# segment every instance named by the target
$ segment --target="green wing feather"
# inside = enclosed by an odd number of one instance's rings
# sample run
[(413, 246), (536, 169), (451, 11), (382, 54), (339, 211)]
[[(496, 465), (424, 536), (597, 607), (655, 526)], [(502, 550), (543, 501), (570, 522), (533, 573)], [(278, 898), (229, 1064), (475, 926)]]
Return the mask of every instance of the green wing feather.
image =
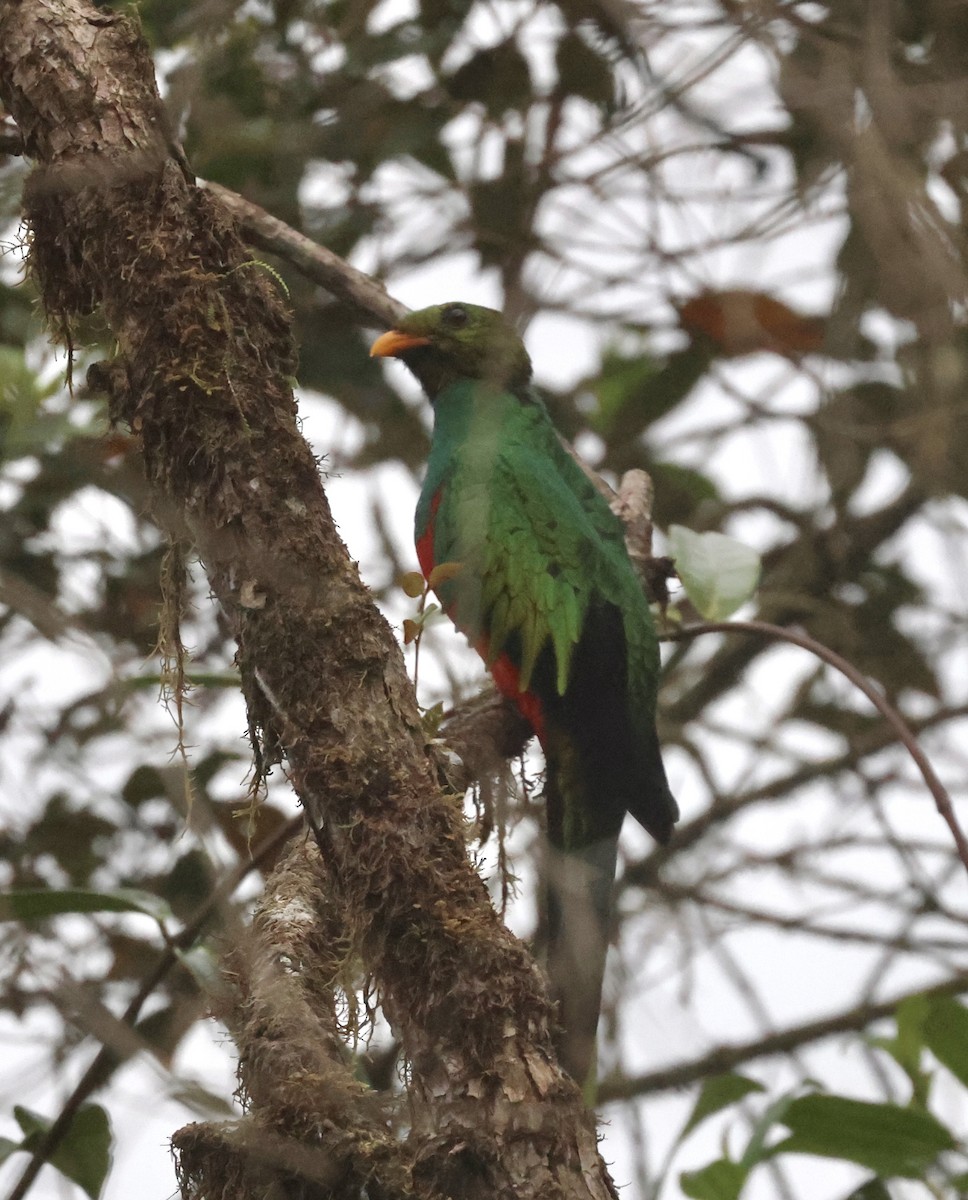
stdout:
[[(654, 711), (658, 649), (650, 613), (625, 552), (621, 525), (599, 493), (560, 444), (543, 406), (475, 384), (467, 435), (455, 451), (434, 526), (434, 561), (462, 561), (467, 569), (440, 589), (442, 602), (473, 643), (487, 636), (489, 664), (513, 646), (521, 691), (528, 691), (540, 652), (550, 643), (555, 658), (555, 683), (560, 696), (566, 691), (573, 657), (591, 600), (602, 597), (622, 609), (631, 656), (629, 682), (636, 707), (643, 706), (643, 725), (650, 724)], [(445, 394), (437, 400), (438, 416), (455, 400)]]

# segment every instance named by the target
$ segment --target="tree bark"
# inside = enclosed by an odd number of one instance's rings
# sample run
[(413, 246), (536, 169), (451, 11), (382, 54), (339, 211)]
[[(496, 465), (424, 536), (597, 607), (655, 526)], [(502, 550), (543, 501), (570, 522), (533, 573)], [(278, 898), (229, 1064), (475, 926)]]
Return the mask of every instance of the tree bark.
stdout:
[[(36, 164), (24, 192), (32, 271), (53, 327), (70, 347), (76, 318), (98, 309), (117, 339), (118, 355), (92, 372), (91, 380), (109, 393), (112, 415), (139, 435), (156, 510), (190, 531), (218, 602), (233, 628), (260, 773), (283, 760), (315, 834), (345, 938), (358, 951), (411, 1062), (412, 1134), (401, 1152), (415, 1193), (467, 1197), (608, 1196), (614, 1192), (597, 1150), (593, 1119), (554, 1061), (549, 1030), (552, 1014), (542, 977), (524, 948), (500, 923), (465, 853), (461, 797), (441, 791), (399, 648), (335, 531), (312, 452), (297, 430), (295, 402), (286, 381), (296, 370), (288, 317), (273, 280), (248, 256), (233, 219), (217, 199), (196, 186), (168, 132), (147, 47), (129, 20), (79, 0), (9, 0), (0, 11), (0, 94)], [(196, 1195), (201, 1174), (182, 1162), (183, 1191)]]

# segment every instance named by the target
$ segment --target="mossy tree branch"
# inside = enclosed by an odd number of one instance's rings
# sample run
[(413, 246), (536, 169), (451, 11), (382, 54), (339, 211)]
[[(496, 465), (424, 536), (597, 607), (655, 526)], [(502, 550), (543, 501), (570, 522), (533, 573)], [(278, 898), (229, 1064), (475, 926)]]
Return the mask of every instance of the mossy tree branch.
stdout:
[(77, 316), (98, 309), (117, 338), (118, 355), (91, 378), (110, 395), (112, 416), (140, 435), (145, 469), (158, 512), (171, 512), (190, 531), (218, 602), (236, 633), (240, 668), (260, 771), (283, 759), (315, 833), (346, 934), (372, 975), (411, 1063), (412, 1143), (407, 1155), (416, 1194), (608, 1197), (613, 1189), (597, 1151), (594, 1123), (552, 1059), (551, 1012), (542, 979), (523, 946), (502, 926), (465, 854), (460, 798), (441, 792), (399, 648), (336, 533), (312, 453), (297, 429), (295, 404), (287, 380), (296, 369), (288, 315), (272, 280), (250, 261), (234, 221), (215, 197), (197, 188), (167, 133), (147, 48), (130, 21), (80, 0), (19, 0), (0, 11), (0, 94), (35, 165), (24, 194), (32, 270), (50, 322), (68, 343)]

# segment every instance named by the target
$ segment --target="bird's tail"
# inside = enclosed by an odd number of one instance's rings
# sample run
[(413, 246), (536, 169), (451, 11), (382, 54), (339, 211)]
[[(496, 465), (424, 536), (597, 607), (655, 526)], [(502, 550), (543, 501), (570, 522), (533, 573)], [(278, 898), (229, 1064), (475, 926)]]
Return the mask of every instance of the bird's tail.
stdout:
[(612, 887), (615, 874), (618, 836), (597, 841), (576, 850), (565, 850), (549, 844), (547, 859), (547, 967), (553, 998), (557, 1003), (560, 1029), (557, 1049), (561, 1065), (587, 1093), (595, 1084), (596, 1037), (609, 935)]

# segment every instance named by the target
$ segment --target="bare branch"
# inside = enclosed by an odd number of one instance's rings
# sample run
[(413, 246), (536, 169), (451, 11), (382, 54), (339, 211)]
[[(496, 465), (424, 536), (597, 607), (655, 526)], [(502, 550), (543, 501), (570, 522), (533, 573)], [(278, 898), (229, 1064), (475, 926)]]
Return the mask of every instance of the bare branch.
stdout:
[(406, 307), (388, 295), (381, 282), (358, 270), (325, 247), (320, 245), (233, 191), (218, 184), (208, 183), (207, 187), (238, 220), (245, 238), (260, 249), (283, 258), (309, 279), (327, 290), (347, 306), (362, 323), (392, 326), (407, 312)]
[(786, 642), (807, 650), (842, 673), (868, 698), (889, 724), (914, 761), (935, 801), (938, 811), (950, 829), (961, 861), (968, 871), (968, 841), (953, 809), (951, 798), (907, 723), (898, 711), (861, 672), (841, 656), (808, 635), (766, 622), (752, 620), (741, 621), (708, 622), (682, 628), (669, 635), (671, 640), (682, 640), (711, 632), (727, 633), (744, 632)]
[(685, 1087), (709, 1076), (732, 1071), (745, 1063), (779, 1054), (785, 1054), (805, 1045), (842, 1033), (863, 1030), (876, 1021), (891, 1017), (900, 1004), (914, 995), (958, 995), (968, 989), (968, 973), (963, 972), (935, 987), (922, 987), (896, 995), (885, 1001), (863, 1004), (834, 1016), (809, 1022), (741, 1044), (719, 1048), (700, 1058), (670, 1067), (625, 1078), (606, 1079), (599, 1086), (599, 1098), (602, 1103), (612, 1103), (652, 1093)]

